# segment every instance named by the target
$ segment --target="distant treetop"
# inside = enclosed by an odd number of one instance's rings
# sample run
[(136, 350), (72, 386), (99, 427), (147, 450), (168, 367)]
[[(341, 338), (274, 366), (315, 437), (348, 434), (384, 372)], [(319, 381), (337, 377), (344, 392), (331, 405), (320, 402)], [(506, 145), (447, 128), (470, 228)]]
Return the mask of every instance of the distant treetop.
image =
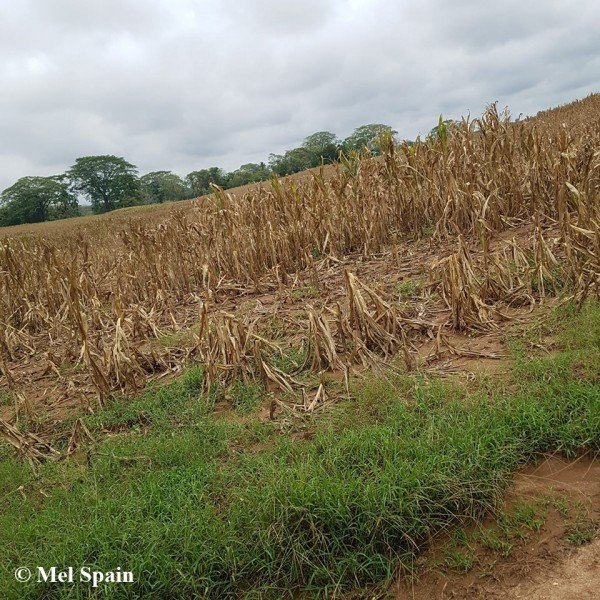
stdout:
[(331, 131), (319, 131), (307, 136), (299, 147), (293, 148), (282, 154), (269, 154), (268, 163), (248, 163), (229, 173), (218, 167), (195, 170), (182, 177), (168, 170), (156, 170), (138, 177), (138, 168), (120, 156), (108, 155), (85, 156), (78, 158), (66, 173), (53, 177), (24, 177), (0, 194), (0, 226), (48, 220), (81, 214), (76, 197), (82, 196), (88, 200), (94, 213), (101, 213), (137, 204), (161, 203), (206, 195), (216, 186), (226, 189), (266, 180), (274, 176), (285, 176), (339, 160), (341, 154), (353, 151), (381, 154), (382, 144), (394, 139), (396, 131), (384, 124), (368, 124), (356, 128), (352, 134), (342, 141)]

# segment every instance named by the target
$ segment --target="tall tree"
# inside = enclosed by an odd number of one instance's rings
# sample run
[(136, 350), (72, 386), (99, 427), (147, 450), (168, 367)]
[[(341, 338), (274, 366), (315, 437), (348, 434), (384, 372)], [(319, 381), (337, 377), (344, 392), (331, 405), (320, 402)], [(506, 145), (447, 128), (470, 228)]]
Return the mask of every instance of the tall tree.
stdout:
[(211, 168), (194, 171), (188, 174), (185, 179), (187, 185), (191, 188), (192, 194), (195, 197), (202, 196), (211, 192), (210, 184), (214, 184), (225, 188), (227, 177), (223, 170), (218, 167), (209, 167)]
[(140, 187), (143, 200), (146, 203), (159, 203), (184, 199), (190, 196), (190, 189), (179, 176), (169, 171), (156, 171), (143, 175), (140, 179)]
[(71, 181), (74, 189), (83, 194), (90, 200), (94, 212), (99, 213), (137, 204), (141, 201), (140, 187), (136, 167), (128, 162), (124, 158), (111, 155), (79, 157), (67, 173)]
[(270, 154), (269, 159), (269, 166), (278, 176), (286, 176), (310, 168), (319, 164), (320, 160), (315, 164), (315, 157), (306, 147), (300, 147), (289, 150), (283, 155)]
[(343, 145), (344, 150), (352, 150), (361, 151), (366, 147), (372, 154), (381, 154), (381, 148), (379, 142), (380, 138), (392, 136), (392, 140), (397, 133), (392, 127), (382, 124), (368, 124), (356, 128), (353, 133), (344, 140)]
[(0, 226), (37, 222), (79, 215), (77, 198), (69, 189), (68, 183), (62, 175), (52, 177), (23, 177), (0, 194)]
[(336, 135), (327, 131), (321, 131), (310, 135), (304, 141), (302, 145), (311, 155), (311, 166), (318, 166), (322, 161), (328, 163), (337, 160), (340, 143)]
[(271, 172), (265, 164), (261, 162), (260, 164), (254, 163), (249, 163), (242, 165), (235, 171), (229, 174), (227, 178), (227, 187), (230, 188), (237, 187), (251, 183), (262, 181), (270, 178)]

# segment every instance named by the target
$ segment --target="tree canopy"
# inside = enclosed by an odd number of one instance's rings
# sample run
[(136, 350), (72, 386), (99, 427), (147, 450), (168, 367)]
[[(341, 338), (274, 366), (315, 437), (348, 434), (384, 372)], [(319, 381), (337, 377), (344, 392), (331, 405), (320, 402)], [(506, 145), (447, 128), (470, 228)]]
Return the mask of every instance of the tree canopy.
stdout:
[(14, 225), (24, 223), (39, 222), (78, 215), (78, 202), (74, 194), (70, 191), (68, 182), (61, 175), (52, 177), (24, 177), (8, 188), (4, 190), (0, 196), (0, 226)]
[(305, 139), (300, 147), (289, 150), (282, 155), (272, 154), (269, 157), (269, 165), (273, 172), (280, 176), (286, 176), (304, 170), (337, 160), (340, 149), (340, 143), (336, 135), (327, 131), (320, 131), (309, 136)]
[[(0, 194), (0, 226), (62, 218), (80, 214), (77, 197), (82, 196), (89, 200), (93, 213), (100, 213), (141, 203), (160, 203), (201, 196), (211, 193), (213, 184), (226, 189), (266, 180), (275, 175), (285, 176), (339, 160), (341, 152), (365, 150), (373, 154), (380, 154), (387, 144), (394, 142), (395, 130), (385, 124), (368, 124), (357, 128), (343, 141), (330, 131), (318, 131), (306, 137), (300, 145), (281, 154), (269, 154), (268, 163), (246, 163), (230, 173), (216, 166), (192, 171), (183, 178), (168, 170), (153, 171), (138, 177), (138, 168), (121, 157), (112, 155), (80, 156), (65, 174), (53, 177), (24, 177)], [(439, 137), (445, 134), (452, 121), (441, 121), (431, 132), (429, 138)]]
[(323, 162), (328, 163), (337, 160), (339, 153), (340, 145), (340, 141), (336, 135), (327, 131), (320, 131), (306, 137), (302, 145), (310, 154), (313, 158), (313, 162)]
[(128, 162), (124, 158), (111, 155), (79, 157), (67, 173), (75, 190), (85, 195), (90, 200), (94, 213), (100, 213), (136, 204), (141, 201), (140, 186), (137, 176), (137, 168)]
[(183, 199), (190, 196), (190, 189), (180, 176), (169, 171), (155, 171), (144, 175), (139, 179), (141, 193), (143, 201), (148, 204), (155, 203), (160, 203)]
[(344, 150), (349, 150), (362, 151), (365, 147), (370, 152), (374, 154), (381, 154), (380, 139), (385, 136), (394, 138), (397, 133), (392, 127), (382, 124), (368, 124), (356, 128), (353, 133), (344, 140), (343, 144)]
[(185, 179), (193, 197), (198, 197), (210, 193), (212, 184), (222, 187), (226, 187), (227, 181), (227, 175), (220, 167), (209, 167), (211, 168), (194, 171), (188, 174)]
[(271, 172), (269, 168), (262, 161), (260, 164), (254, 163), (248, 163), (241, 166), (235, 171), (229, 174), (226, 180), (226, 187), (236, 187), (269, 179)]

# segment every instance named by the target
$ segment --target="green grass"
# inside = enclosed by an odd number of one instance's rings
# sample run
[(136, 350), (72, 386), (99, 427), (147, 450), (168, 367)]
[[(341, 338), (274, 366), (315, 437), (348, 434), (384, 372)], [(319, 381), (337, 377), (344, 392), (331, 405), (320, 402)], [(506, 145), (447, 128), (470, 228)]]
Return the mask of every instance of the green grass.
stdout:
[(165, 348), (174, 347), (185, 348), (190, 346), (196, 333), (191, 327), (173, 332), (165, 333), (156, 338), (155, 343), (160, 346)]
[(571, 544), (575, 546), (582, 546), (592, 541), (597, 536), (598, 530), (598, 523), (592, 519), (589, 513), (589, 509), (582, 502), (578, 501), (573, 508), (573, 513), (572, 518), (568, 519), (566, 524), (565, 539)]
[(546, 521), (547, 514), (537, 503), (520, 501), (513, 506), (509, 512), (503, 512), (498, 516), (497, 521), (500, 531), (505, 539), (526, 539), (529, 532), (539, 532)]
[(92, 430), (135, 430), (141, 426), (151, 426), (155, 429), (169, 429), (186, 425), (192, 425), (195, 419), (211, 414), (214, 403), (214, 398), (209, 398), (201, 394), (203, 375), (202, 369), (198, 367), (192, 367), (184, 375), (171, 384), (157, 388), (151, 388), (137, 398), (126, 402), (121, 399), (115, 399), (103, 410), (96, 414), (85, 419), (86, 426)]
[(446, 551), (445, 566), (451, 570), (461, 573), (467, 573), (472, 569), (476, 562), (476, 558), (473, 552), (451, 548)]
[(296, 288), (292, 292), (292, 298), (299, 300), (299, 299), (314, 298), (318, 296), (319, 292), (316, 286), (312, 285), (307, 285)]
[(577, 520), (568, 527), (566, 533), (566, 540), (573, 545), (578, 546), (584, 545), (592, 541), (596, 536), (598, 529), (598, 524), (588, 517), (580, 516)]
[(236, 412), (242, 415), (250, 414), (257, 411), (265, 393), (263, 387), (256, 383), (245, 383), (237, 381), (226, 391), (226, 396)]
[(282, 371), (287, 374), (293, 374), (300, 370), (305, 364), (307, 360), (308, 350), (306, 344), (299, 347), (291, 347), (286, 349), (281, 353), (276, 353), (270, 358), (273, 365)]
[[(578, 337), (572, 329), (580, 326), (581, 315), (573, 313), (561, 316), (555, 327), (565, 349), (553, 356), (535, 357), (517, 353), (512, 377), (493, 386), (462, 385), (419, 376), (364, 379), (354, 390), (356, 399), (340, 403), (328, 417), (314, 423), (314, 436), (303, 441), (280, 433), (272, 423), (230, 421), (212, 414), (213, 402), (201, 394), (202, 372), (195, 368), (174, 384), (147, 392), (135, 401), (116, 403), (87, 420), (97, 439), (84, 458), (44, 464), (37, 478), (5, 450), (0, 461), (0, 598), (92, 598), (92, 590), (84, 585), (16, 584), (12, 574), (16, 566), (89, 566), (103, 570), (119, 568), (134, 571), (134, 586), (103, 586), (101, 598), (284, 598), (303, 591), (311, 597), (332, 597), (352, 588), (384, 583), (395, 576), (400, 565), (409, 564), (439, 530), (476, 521), (498, 506), (515, 469), (545, 453), (557, 451), (571, 457), (584, 449), (600, 450), (600, 405), (598, 329)], [(518, 527), (536, 530), (540, 517), (524, 507), (518, 514)], [(586, 327), (599, 328), (598, 305), (589, 305)], [(466, 569), (469, 555), (449, 557), (455, 568)]]
[(507, 537), (501, 532), (491, 529), (482, 529), (477, 536), (479, 543), (485, 548), (494, 552), (498, 552), (504, 557), (508, 557), (513, 547), (513, 543), (505, 538)]
[(564, 496), (559, 496), (552, 499), (552, 504), (555, 509), (563, 518), (567, 518), (569, 516), (570, 510), (568, 499), (568, 497)]
[(465, 573), (469, 571), (477, 564), (484, 567), (482, 572), (486, 572), (484, 550), (490, 551), (495, 554), (492, 564), (497, 560), (498, 556), (506, 558), (510, 555), (514, 547), (529, 539), (531, 533), (540, 531), (546, 520), (550, 500), (541, 501), (535, 500), (521, 501), (495, 512), (493, 522), (483, 523), (469, 530), (459, 526), (451, 533), (449, 541), (442, 547), (443, 553), (443, 562), (429, 560), (429, 565), (437, 566), (446, 571), (450, 570)]
[(420, 290), (421, 285), (421, 281), (413, 280), (409, 279), (396, 283), (394, 287), (394, 292), (401, 300), (412, 297)]

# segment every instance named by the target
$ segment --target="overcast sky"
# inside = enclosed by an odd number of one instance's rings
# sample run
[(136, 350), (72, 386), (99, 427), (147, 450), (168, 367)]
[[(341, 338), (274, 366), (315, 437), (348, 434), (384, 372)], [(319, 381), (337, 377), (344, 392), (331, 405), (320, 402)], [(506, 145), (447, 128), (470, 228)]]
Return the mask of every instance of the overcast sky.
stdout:
[(257, 162), (295, 146), (310, 133), (326, 129), (344, 137), (360, 124), (380, 122), (392, 125), (406, 139), (431, 129), (441, 112), (444, 116), (479, 115), (487, 103), (497, 100), (515, 115), (529, 114), (600, 90), (600, 2), (596, 0), (454, 0), (7, 0), (0, 0), (0, 191), (23, 175), (47, 175), (62, 172), (80, 155), (119, 154), (138, 166), (141, 172), (168, 168), (183, 175), (195, 169), (216, 165), (231, 170), (246, 162)]

